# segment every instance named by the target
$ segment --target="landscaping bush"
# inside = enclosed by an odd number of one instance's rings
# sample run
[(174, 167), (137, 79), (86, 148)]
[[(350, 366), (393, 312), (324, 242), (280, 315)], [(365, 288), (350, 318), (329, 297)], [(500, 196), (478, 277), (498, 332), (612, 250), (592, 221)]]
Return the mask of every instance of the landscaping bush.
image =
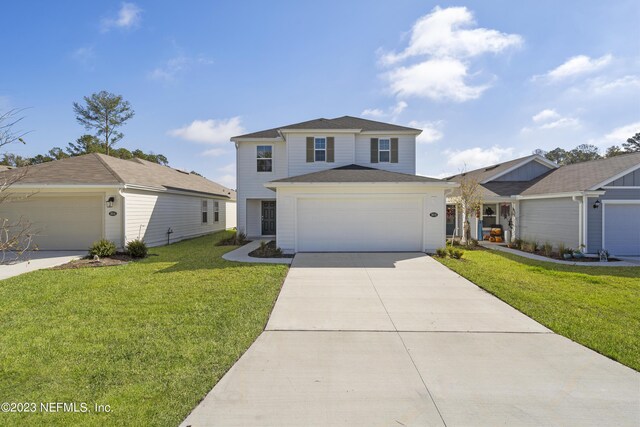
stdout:
[(275, 241), (271, 241), (267, 243), (264, 241), (262, 241), (259, 247), (253, 251), (248, 254), (252, 257), (265, 258), (276, 258), (289, 257), (283, 254), (282, 249), (276, 246)]
[(561, 258), (565, 252), (566, 254), (566, 247), (564, 243), (560, 243), (559, 245), (558, 243), (558, 254)]
[(547, 257), (551, 257), (553, 253), (553, 245), (549, 242), (545, 242), (543, 246), (543, 251), (545, 256)]
[(92, 256), (104, 257), (108, 257), (113, 256), (116, 252), (116, 245), (112, 242), (108, 240), (104, 239), (99, 240), (94, 242), (91, 246), (88, 253)]
[(449, 256), (454, 259), (460, 259), (463, 257), (464, 251), (453, 247), (449, 247), (448, 250)]
[(436, 250), (436, 254), (438, 257), (445, 258), (447, 254), (447, 248), (437, 248)]
[(241, 232), (240, 233), (236, 232), (229, 238), (220, 241), (217, 245), (220, 246), (241, 246), (246, 244), (250, 242), (247, 238), (246, 234)]
[(140, 239), (136, 239), (127, 243), (126, 248), (128, 254), (133, 258), (145, 258), (148, 253), (148, 249), (145, 243)]

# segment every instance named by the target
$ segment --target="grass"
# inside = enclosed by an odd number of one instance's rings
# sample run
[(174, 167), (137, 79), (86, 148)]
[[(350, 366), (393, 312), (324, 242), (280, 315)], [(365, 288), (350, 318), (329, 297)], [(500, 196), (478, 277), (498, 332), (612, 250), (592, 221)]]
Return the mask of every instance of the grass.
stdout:
[(640, 282), (640, 267), (604, 267), (572, 266), (536, 261), (507, 253), (480, 249), (465, 252), (465, 259), (436, 258), (438, 261), (552, 330), (640, 372)]
[(0, 425), (124, 425), (177, 426), (251, 344), (263, 329), (287, 271), (286, 265), (242, 264), (224, 261), (220, 256), (236, 247), (216, 245), (217, 241), (231, 236), (231, 232), (223, 232), (150, 250), (150, 256), (144, 260), (121, 266), (67, 270), (43, 270), (0, 281), (0, 402), (86, 402), (92, 409), (94, 404), (110, 404), (111, 413), (44, 413), (32, 414), (0, 413)]

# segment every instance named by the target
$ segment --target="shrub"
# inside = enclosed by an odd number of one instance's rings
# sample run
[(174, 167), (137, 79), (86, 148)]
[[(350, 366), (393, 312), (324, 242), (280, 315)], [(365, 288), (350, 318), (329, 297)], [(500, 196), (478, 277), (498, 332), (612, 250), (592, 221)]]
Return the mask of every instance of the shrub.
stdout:
[(94, 242), (91, 246), (88, 253), (92, 256), (105, 257), (110, 257), (116, 253), (116, 245), (112, 242), (105, 239), (101, 239)]
[(246, 234), (241, 232), (240, 233), (236, 232), (230, 237), (226, 239), (220, 241), (217, 245), (220, 246), (241, 246), (246, 244), (250, 242), (247, 238)]
[(436, 249), (436, 254), (437, 256), (442, 258), (446, 257), (447, 253), (447, 248), (440, 248)]
[(146, 258), (148, 251), (148, 249), (145, 243), (140, 239), (136, 239), (127, 243), (126, 248), (128, 254), (133, 258)]
[(566, 253), (566, 247), (564, 243), (560, 243), (558, 246), (558, 254), (561, 258), (563, 254)]
[(472, 248), (477, 246), (478, 245), (478, 241), (474, 239), (469, 239), (467, 242), (467, 247), (468, 247)]
[(543, 246), (543, 251), (545, 256), (547, 257), (551, 257), (553, 253), (553, 245), (549, 242), (545, 242)]
[(464, 252), (463, 250), (452, 247), (448, 248), (448, 253), (451, 258), (456, 259), (461, 259), (463, 256)]

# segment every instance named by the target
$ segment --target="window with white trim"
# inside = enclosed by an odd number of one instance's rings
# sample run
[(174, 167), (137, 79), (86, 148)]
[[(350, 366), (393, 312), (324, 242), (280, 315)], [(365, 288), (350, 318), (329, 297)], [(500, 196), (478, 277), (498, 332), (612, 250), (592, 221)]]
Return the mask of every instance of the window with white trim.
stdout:
[(272, 164), (273, 146), (265, 146), (261, 145), (257, 147), (257, 172), (272, 172)]
[(204, 224), (208, 223), (208, 201), (206, 200), (202, 200), (201, 205), (201, 215), (202, 223)]
[(326, 162), (326, 137), (314, 137), (314, 156), (315, 162)]
[(217, 201), (214, 202), (213, 211), (213, 221), (215, 222), (219, 222), (219, 202)]
[(378, 159), (380, 163), (386, 163), (390, 162), (390, 139), (379, 139), (378, 151), (379, 159)]

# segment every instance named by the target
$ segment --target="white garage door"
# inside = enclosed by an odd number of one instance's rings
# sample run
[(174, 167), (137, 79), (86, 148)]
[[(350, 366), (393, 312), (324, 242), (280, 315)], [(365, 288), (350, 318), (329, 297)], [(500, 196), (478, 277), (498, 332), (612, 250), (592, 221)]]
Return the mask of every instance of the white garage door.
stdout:
[(87, 250), (92, 242), (102, 237), (102, 220), (103, 196), (74, 196), (62, 195), (56, 196), (48, 195), (44, 196), (34, 195), (28, 198), (8, 203), (3, 203), (0, 215), (15, 221), (22, 217), (30, 222), (31, 228), (36, 234), (34, 241), (40, 250)]
[(611, 204), (607, 203), (604, 211), (605, 219), (604, 247), (613, 255), (624, 256), (640, 256), (640, 204)]
[(308, 198), (299, 199), (297, 207), (297, 249), (302, 252), (325, 251), (347, 252), (352, 251), (372, 252), (381, 251), (422, 251), (423, 202), (421, 197), (401, 198), (375, 198), (355, 195), (349, 198), (319, 199)]

